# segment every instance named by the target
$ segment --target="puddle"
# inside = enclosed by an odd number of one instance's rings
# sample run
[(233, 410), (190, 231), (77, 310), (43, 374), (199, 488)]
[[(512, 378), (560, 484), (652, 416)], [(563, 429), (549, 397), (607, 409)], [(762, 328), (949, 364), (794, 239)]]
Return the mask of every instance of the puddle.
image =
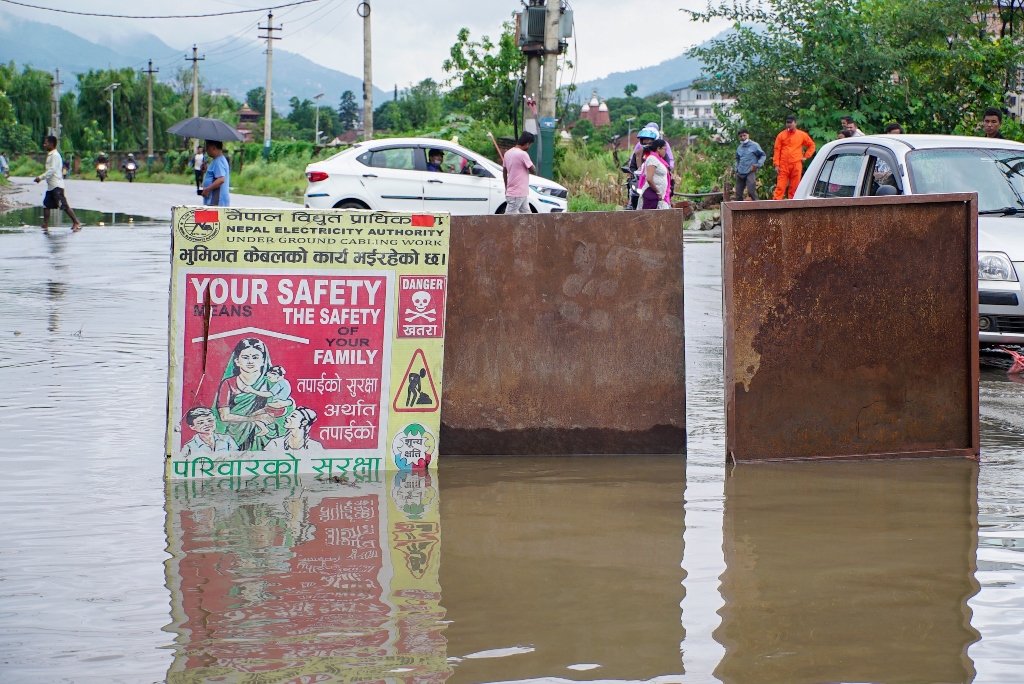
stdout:
[(0, 472), (0, 655), (4, 682), (349, 682), (649, 681), (739, 684), (779, 682), (1019, 682), (1024, 644), (1024, 388), (994, 371), (982, 375), (982, 462), (810, 464), (725, 468), (723, 461), (720, 242), (690, 239), (686, 247), (689, 458), (651, 457), (446, 459), (438, 475), (365, 473), (342, 484), (295, 477), (163, 483), (161, 447), (164, 433), (168, 262), (167, 225), (97, 214), (108, 228), (77, 233), (24, 230), (7, 213), (0, 243), (0, 424), (4, 430)]
[[(146, 223), (150, 224), (155, 222), (153, 218), (121, 213), (112, 213), (81, 209), (74, 209), (76, 216), (86, 226), (102, 226), (129, 225)], [(42, 207), (27, 207), (29, 208), (16, 209), (0, 213), (0, 233), (11, 232), (10, 229), (22, 229), (28, 227), (38, 228), (41, 224), (44, 211)], [(72, 223), (65, 213), (60, 211), (52, 210), (50, 220), (51, 227), (60, 226), (70, 227)]]

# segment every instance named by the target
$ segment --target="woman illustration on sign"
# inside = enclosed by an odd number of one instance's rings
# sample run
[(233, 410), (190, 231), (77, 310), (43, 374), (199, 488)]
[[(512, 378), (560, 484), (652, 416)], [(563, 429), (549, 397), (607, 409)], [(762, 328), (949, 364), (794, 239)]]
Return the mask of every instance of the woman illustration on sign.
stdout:
[(257, 338), (244, 338), (235, 346), (225, 370), (214, 404), (214, 408), (220, 423), (218, 431), (223, 431), (232, 436), (239, 449), (245, 451), (262, 451), (271, 440), (281, 435), (285, 431), (283, 418), (288, 409), (277, 409), (267, 406), (267, 398), (253, 391), (268, 393), (271, 383), (266, 375), (272, 366), (268, 349), (263, 341)]
[(270, 441), (266, 446), (266, 450), (300, 451), (298, 450), (319, 451), (323, 450), (322, 444), (311, 438), (310, 433), (313, 424), (317, 418), (317, 412), (307, 407), (298, 407), (283, 420), (286, 431), (284, 435)]

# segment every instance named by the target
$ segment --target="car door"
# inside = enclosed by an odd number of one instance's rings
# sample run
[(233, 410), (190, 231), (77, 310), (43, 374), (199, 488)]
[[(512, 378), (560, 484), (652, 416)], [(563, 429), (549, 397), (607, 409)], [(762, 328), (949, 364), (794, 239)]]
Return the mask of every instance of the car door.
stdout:
[(811, 195), (820, 198), (853, 197), (858, 196), (863, 175), (866, 159), (864, 146), (837, 146), (823, 165), (816, 179)]
[[(864, 177), (861, 188), (860, 196), (872, 196), (890, 194), (903, 194), (902, 168), (890, 150), (875, 146), (871, 146), (866, 149), (867, 161)], [(879, 190), (884, 186), (889, 186), (895, 189), (895, 193), (893, 191)]]
[(376, 210), (404, 212), (424, 211), (423, 188), (424, 172), (425, 166), (422, 157), (422, 150), (416, 146), (408, 145), (392, 145), (372, 149), (358, 156), (360, 178)]
[(430, 150), (441, 150), (444, 154), (440, 172), (426, 172), (424, 187), (425, 207), (427, 211), (448, 212), (454, 215), (471, 215), (493, 213), (497, 208), (496, 198), (500, 196), (495, 190), (497, 180), (489, 170), (469, 157), (443, 146), (435, 146), (424, 150), (424, 154), (429, 154)]

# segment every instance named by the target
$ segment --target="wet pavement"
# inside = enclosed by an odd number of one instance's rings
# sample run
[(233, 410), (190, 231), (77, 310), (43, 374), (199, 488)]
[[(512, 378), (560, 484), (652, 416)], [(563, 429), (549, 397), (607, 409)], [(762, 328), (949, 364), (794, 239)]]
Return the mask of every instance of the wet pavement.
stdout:
[(56, 226), (46, 235), (0, 218), (0, 489), (0, 679), (4, 682), (454, 682), (542, 681), (771, 682), (1020, 682), (1024, 657), (1024, 386), (995, 371), (981, 374), (982, 461), (743, 465), (727, 470), (723, 462), (720, 242), (698, 236), (685, 245), (689, 459), (666, 457), (444, 459), (438, 474), (368, 474), (351, 483), (326, 485), (305, 477), (163, 483), (169, 226), (92, 214), (81, 234)]
[[(203, 203), (193, 185), (180, 184), (108, 182), (65, 179), (67, 199), (74, 210), (106, 211), (109, 207), (116, 207), (126, 214), (148, 216), (155, 219), (170, 220), (170, 207), (186, 205), (193, 206)], [(14, 177), (9, 180), (19, 192), (9, 196), (12, 201), (27, 205), (41, 205), (46, 188), (46, 183), (34, 183), (33, 179), (24, 177)], [(238, 208), (260, 207), (279, 208), (300, 207), (300, 205), (273, 198), (245, 195), (231, 192), (231, 206)]]

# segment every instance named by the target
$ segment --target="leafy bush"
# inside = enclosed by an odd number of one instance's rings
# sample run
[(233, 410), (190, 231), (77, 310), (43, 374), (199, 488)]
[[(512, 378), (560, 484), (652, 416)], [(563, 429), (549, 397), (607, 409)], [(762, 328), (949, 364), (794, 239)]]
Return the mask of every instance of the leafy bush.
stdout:
[(576, 195), (570, 195), (568, 201), (568, 212), (613, 211), (617, 209), (617, 204), (612, 204), (602, 203), (587, 194), (580, 194)]
[(43, 165), (30, 157), (24, 155), (10, 161), (10, 176), (23, 176), (34, 177), (43, 173), (45, 169)]

